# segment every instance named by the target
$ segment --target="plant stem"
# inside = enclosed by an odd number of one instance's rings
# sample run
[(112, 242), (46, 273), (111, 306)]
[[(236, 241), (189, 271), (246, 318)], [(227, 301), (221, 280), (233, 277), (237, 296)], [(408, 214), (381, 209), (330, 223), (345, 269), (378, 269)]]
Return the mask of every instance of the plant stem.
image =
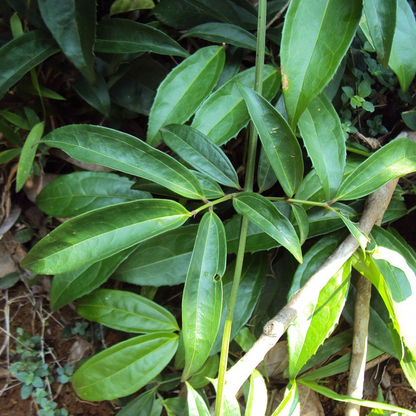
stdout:
[[(233, 315), (237, 299), (238, 289), (240, 283), (245, 251), (247, 232), (249, 222), (247, 218), (243, 217), (241, 221), (235, 272), (226, 316), (223, 335), (219, 370), (215, 414), (217, 416), (221, 416), (224, 399), (224, 385), (228, 359), (229, 345), (231, 334)], [(267, 0), (260, 0), (258, 7), (258, 20), (257, 41), (256, 58), (255, 81), (254, 90), (260, 94), (262, 93), (264, 61), (265, 53), (265, 41), (267, 6)], [(253, 192), (254, 175), (255, 171), (258, 135), (254, 125), (251, 121), (250, 128), (248, 154), (246, 168), (245, 184), (244, 189), (249, 192)]]
[(233, 198), (234, 196), (238, 194), (239, 193), (233, 193), (231, 194), (225, 195), (225, 196), (218, 199), (214, 201), (211, 201), (207, 203), (192, 211), (192, 214), (195, 215), (202, 211), (215, 205), (226, 201)]
[(328, 202), (317, 202), (313, 201), (301, 200), (283, 197), (267, 197), (268, 200), (273, 201), (284, 201), (290, 203), (296, 203), (306, 205), (316, 206), (323, 207), (327, 209), (332, 209), (329, 204)]

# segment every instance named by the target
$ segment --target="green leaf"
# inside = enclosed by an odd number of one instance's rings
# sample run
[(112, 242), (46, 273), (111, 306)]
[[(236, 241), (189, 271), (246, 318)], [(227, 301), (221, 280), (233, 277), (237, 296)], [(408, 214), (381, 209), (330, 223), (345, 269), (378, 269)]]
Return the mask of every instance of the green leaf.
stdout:
[[(251, 68), (236, 75), (225, 84), (206, 99), (196, 113), (193, 121), (192, 126), (203, 133), (212, 141), (218, 145), (224, 144), (237, 135), (242, 128), (246, 125), (250, 118), (248, 111), (240, 92), (238, 88), (238, 83), (251, 87), (254, 85), (254, 78), (255, 68)], [(268, 65), (264, 65), (263, 94), (266, 99), (272, 99), (276, 94), (280, 86), (280, 79), (279, 74), (275, 67)]]
[(278, 180), (265, 151), (263, 146), (262, 148), (261, 146), (258, 166), (257, 177), (257, 182), (259, 189), (259, 193), (263, 193), (264, 191), (269, 189), (276, 184)]
[(0, 120), (0, 131), (5, 137), (8, 140), (12, 143), (19, 147), (23, 146), (23, 141), (19, 134), (12, 128), (6, 123), (4, 121)]
[(6, 92), (28, 72), (33, 68), (45, 60), (59, 51), (59, 48), (55, 41), (47, 31), (31, 31), (9, 42), (0, 49), (0, 100)]
[(155, 399), (155, 388), (150, 390), (146, 391), (130, 401), (127, 405), (122, 408), (122, 410), (117, 413), (117, 416), (149, 416), (152, 410)]
[(245, 416), (264, 416), (266, 412), (268, 398), (267, 393), (267, 389), (262, 375), (258, 370), (254, 370), (250, 377), (250, 388), (247, 403)]
[(193, 388), (198, 389), (205, 387), (209, 382), (208, 378), (212, 378), (216, 376), (219, 366), (219, 361), (220, 359), (218, 354), (214, 354), (208, 358), (202, 367), (193, 375), (189, 381), (189, 383)]
[(226, 243), (224, 226), (218, 216), (213, 212), (207, 212), (203, 217), (199, 226), (194, 248), (185, 284), (182, 303), (183, 336), (185, 347), (185, 368), (181, 380), (186, 380), (202, 366), (208, 357), (218, 332), (221, 317), (222, 303), (222, 283), (221, 278), (225, 272), (226, 262)]
[(65, 305), (91, 292), (102, 284), (107, 281), (119, 264), (125, 260), (136, 247), (133, 247), (122, 251), (104, 260), (95, 263), (82, 269), (56, 275), (52, 280), (50, 295), (50, 307), (53, 312), (59, 309)]
[(280, 52), (283, 78), (282, 85), (290, 125), (294, 128), (300, 116), (315, 97), (319, 95), (333, 77), (353, 38), (361, 16), (362, 0), (356, 0), (346, 1), (342, 0), (325, 0), (318, 3), (300, 0), (290, 1), (283, 28), (281, 48)]
[[(318, 297), (312, 301), (309, 305), (305, 305), (302, 311), (288, 330), (289, 360), (289, 380), (294, 380), (299, 372), (306, 363), (316, 352), (319, 347), (335, 328), (337, 324), (348, 294), (349, 278), (351, 266), (348, 261), (331, 279), (321, 290)], [(340, 240), (334, 236), (327, 236), (314, 245), (305, 255), (304, 262), (296, 271), (289, 294), (289, 298), (299, 290), (334, 251)]]
[(400, 86), (403, 93), (407, 91), (415, 76), (416, 72), (416, 23), (414, 14), (409, 4), (406, 0), (397, 0), (397, 18), (389, 64), (390, 68), (395, 72), (399, 80)]
[(297, 204), (293, 204), (291, 205), (293, 216), (298, 227), (299, 233), (298, 232), (301, 246), (305, 242), (308, 237), (309, 231), (309, 220), (306, 212), (302, 205)]
[(115, 0), (111, 6), (110, 12), (110, 16), (116, 14), (125, 13), (131, 11), (147, 9), (151, 9), (155, 7), (153, 0)]
[(17, 172), (16, 183), (16, 193), (22, 189), (31, 170), (38, 146), (38, 143), (41, 138), (43, 134), (44, 128), (44, 121), (34, 126), (30, 132), (24, 144), (22, 149)]
[(53, 181), (44, 188), (36, 198), (37, 206), (44, 212), (51, 216), (64, 218), (79, 215), (98, 208), (139, 199), (151, 199), (152, 197), (150, 193), (130, 189), (134, 183), (126, 177), (123, 177), (113, 173), (105, 172), (82, 171), (68, 174), (60, 177)]
[(322, 185), (324, 190), (326, 201), (334, 197), (342, 181), (346, 162), (346, 148), (344, 135), (339, 117), (336, 112), (333, 106), (325, 94), (321, 94), (312, 101), (299, 119), (299, 129), (310, 158)]
[(0, 165), (1, 165), (8, 162), (13, 159), (22, 152), (22, 149), (20, 148), (11, 148), (13, 149), (9, 149), (2, 152), (0, 152)]
[(66, 100), (64, 97), (52, 90), (43, 86), (39, 85), (39, 90), (35, 87), (34, 87), (32, 83), (24, 80), (19, 81), (19, 90), (38, 96), (40, 95), (41, 96), (45, 98), (48, 98), (61, 101)]
[(188, 120), (194, 113), (201, 103), (213, 89), (217, 82), (224, 65), (225, 59), (225, 55), (224, 48), (215, 46), (200, 49), (191, 56), (186, 59), (169, 73), (163, 82), (159, 86), (149, 117), (147, 137), (147, 142), (153, 146), (161, 139), (157, 134), (160, 128), (173, 123), (181, 124)]
[(172, 332), (180, 330), (173, 315), (163, 307), (145, 297), (126, 291), (106, 289), (99, 289), (85, 296), (78, 300), (77, 305), (77, 313), (81, 316), (90, 321), (94, 321), (111, 328), (126, 332), (138, 333)]
[[(293, 381), (292, 384), (287, 387), (285, 391), (285, 395), (282, 401), (272, 414), (272, 416), (295, 416), (300, 415), (301, 412), (298, 387), (295, 381)], [(289, 386), (291, 388), (288, 390)]]
[(143, 286), (167, 286), (180, 284), (185, 282), (186, 275), (188, 270), (197, 232), (197, 225), (190, 225), (173, 230), (148, 240), (140, 245), (118, 268), (115, 272), (112, 277), (117, 280)]
[(377, 60), (385, 67), (387, 67), (389, 60), (394, 34), (395, 32), (396, 20), (397, 0), (364, 0), (363, 2), (364, 10), (370, 34), (377, 53)]
[(150, 146), (136, 137), (114, 130), (105, 127), (85, 125), (68, 125), (55, 130), (45, 136), (43, 142), (52, 147), (58, 147), (74, 158), (83, 162), (99, 164), (126, 173), (144, 178), (162, 185), (180, 195), (193, 199), (204, 199), (203, 192), (198, 180), (181, 164), (168, 155)]
[(17, 127), (21, 128), (25, 130), (30, 130), (32, 126), (30, 124), (25, 117), (21, 117), (21, 116), (13, 112), (6, 110), (0, 110), (0, 115), (4, 117), (9, 122)]
[(408, 128), (412, 130), (416, 130), (416, 111), (415, 109), (411, 109), (413, 110), (402, 112), (401, 115), (402, 119)]
[(170, 37), (163, 32), (151, 26), (126, 19), (112, 18), (100, 22), (97, 29), (97, 38), (95, 51), (105, 53), (113, 53), (122, 54), (129, 53), (150, 52), (165, 55), (172, 55), (187, 58), (190, 54)]
[(257, 40), (254, 35), (240, 27), (232, 24), (212, 22), (196, 26), (186, 32), (180, 39), (191, 37), (202, 39), (215, 43), (222, 43), (236, 46), (237, 47), (255, 51), (257, 46)]
[(210, 416), (209, 410), (207, 406), (202, 398), (193, 388), (187, 381), (186, 383), (187, 391), (187, 401), (189, 416)]
[(222, 185), (240, 189), (237, 173), (230, 161), (220, 147), (215, 144), (200, 132), (192, 127), (185, 125), (173, 124), (162, 128), (160, 131), (163, 141), (186, 162), (194, 168), (198, 170)]
[(196, 171), (192, 171), (193, 175), (198, 179), (203, 190), (204, 194), (207, 199), (217, 199), (222, 197), (225, 196), (225, 195), (218, 183), (206, 175), (200, 172)]
[[(225, 395), (224, 397), (224, 401), (221, 416), (239, 416), (241, 415), (240, 406), (236, 398), (232, 396), (229, 396)], [(215, 391), (217, 391), (217, 387), (218, 381), (217, 379), (213, 380), (214, 379), (210, 379), (210, 381), (213, 385), (215, 389)]]
[(165, 200), (139, 200), (94, 210), (67, 221), (53, 231), (38, 243), (34, 247), (21, 262), (22, 266), (41, 274), (58, 274), (78, 269), (111, 256), (123, 250), (150, 238), (182, 225), (190, 216), (187, 210), (181, 205), (173, 201)]
[(245, 101), (252, 120), (255, 125), (260, 137), (261, 142), (273, 169), (286, 195), (290, 197), (296, 192), (303, 178), (303, 160), (301, 148), (295, 136), (286, 121), (273, 106), (260, 95), (247, 87), (240, 86), (240, 91)]
[(238, 213), (247, 217), (252, 222), (290, 251), (301, 264), (302, 260), (302, 254), (299, 239), (293, 226), (287, 218), (268, 200), (260, 195), (253, 193), (244, 192), (236, 196), (233, 200), (234, 207)]
[(375, 191), (391, 180), (403, 176), (416, 170), (416, 144), (406, 138), (399, 138), (392, 141), (388, 144), (377, 151), (357, 167), (342, 183), (334, 200), (353, 200), (369, 194)]
[(95, 401), (108, 400), (126, 396), (135, 392), (142, 388), (161, 372), (172, 358), (176, 351), (178, 343), (178, 338), (176, 334), (160, 332), (153, 334), (139, 336), (117, 344), (101, 352), (90, 359), (77, 370), (72, 377), (72, 384), (78, 396), (85, 400)]
[(96, 2), (80, 0), (73, 0), (61, 2), (57, 2), (53, 0), (38, 0), (40, 12), (45, 23), (66, 56), (81, 72), (88, 80), (91, 83), (95, 83), (94, 62), (94, 55), (93, 51), (94, 47), (96, 26)]

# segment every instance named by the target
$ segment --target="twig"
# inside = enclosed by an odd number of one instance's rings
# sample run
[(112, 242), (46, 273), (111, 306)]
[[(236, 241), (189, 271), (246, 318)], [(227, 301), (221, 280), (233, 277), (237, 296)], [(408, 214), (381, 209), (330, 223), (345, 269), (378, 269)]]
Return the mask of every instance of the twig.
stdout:
[(270, 28), (282, 15), (288, 7), (289, 6), (290, 0), (288, 0), (283, 7), (273, 18), (267, 25), (266, 28), (266, 30)]
[[(244, 382), (263, 359), (265, 355), (277, 342), (284, 333), (289, 325), (303, 308), (317, 298), (321, 290), (328, 282), (332, 277), (353, 254), (358, 247), (358, 243), (352, 236), (348, 236), (345, 240), (325, 262), (301, 289), (294, 295), (286, 306), (271, 320), (264, 326), (263, 333), (253, 346), (242, 359), (237, 362), (227, 373), (226, 378), (226, 394), (229, 396), (234, 396)], [(396, 185), (396, 181), (392, 181), (368, 197), (366, 206), (360, 220), (359, 227), (364, 233), (369, 234), (377, 220), (382, 217), (387, 208)]]

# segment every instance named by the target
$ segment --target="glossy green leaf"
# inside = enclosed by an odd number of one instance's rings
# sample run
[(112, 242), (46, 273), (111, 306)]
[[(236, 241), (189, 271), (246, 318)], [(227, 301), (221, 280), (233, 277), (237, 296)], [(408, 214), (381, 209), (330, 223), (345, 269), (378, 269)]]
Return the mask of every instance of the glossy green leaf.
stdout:
[(291, 389), (286, 388), (285, 395), (282, 401), (272, 414), (272, 416), (295, 416), (300, 415), (301, 410), (300, 405), (299, 392), (297, 384), (293, 381), (291, 386), (287, 386)]
[(286, 195), (290, 197), (296, 192), (303, 178), (303, 160), (301, 148), (295, 136), (286, 121), (272, 105), (260, 95), (247, 87), (241, 86), (240, 91), (245, 101), (252, 120), (256, 127), (263, 147), (266, 153), (272, 167)]
[(2, 116), (8, 121), (15, 126), (25, 130), (31, 130), (31, 126), (27, 119), (27, 118), (21, 116), (13, 112), (6, 110), (0, 110), (0, 115)]
[(61, 176), (46, 186), (39, 194), (36, 199), (37, 206), (44, 212), (51, 216), (64, 218), (79, 215), (98, 208), (139, 199), (150, 199), (153, 197), (149, 193), (131, 189), (134, 182), (125, 177), (113, 173), (105, 172), (81, 171), (83, 172), (76, 172)]
[(133, 399), (117, 413), (117, 416), (149, 416), (152, 410), (155, 399), (155, 389), (146, 391)]
[(145, 240), (180, 226), (189, 218), (190, 214), (183, 206), (173, 201), (165, 200), (140, 200), (103, 208), (86, 213), (65, 222), (36, 244), (22, 261), (22, 267), (27, 268), (41, 274), (57, 274), (75, 270), (104, 259)]
[(95, 49), (98, 52), (123, 54), (128, 53), (151, 52), (163, 55), (172, 55), (187, 58), (190, 54), (170, 37), (163, 32), (151, 26), (126, 19), (111, 18), (100, 22), (97, 29), (97, 39)]
[(302, 254), (299, 239), (293, 226), (287, 218), (268, 200), (260, 195), (253, 193), (244, 192), (236, 196), (233, 200), (234, 207), (238, 213), (247, 217), (252, 222), (290, 251), (301, 264), (302, 260)]
[(215, 43), (223, 43), (250, 50), (256, 51), (257, 44), (257, 40), (254, 35), (240, 27), (232, 24), (212, 22), (196, 26), (189, 30), (183, 35), (182, 34), (181, 39), (191, 37), (202, 39)]
[(377, 151), (356, 168), (342, 183), (334, 200), (353, 200), (369, 194), (375, 191), (391, 180), (405, 175), (412, 172), (416, 171), (416, 144), (406, 138), (399, 138), (392, 141), (388, 144)]
[[(203, 133), (211, 140), (218, 145), (222, 145), (236, 136), (239, 132), (248, 122), (250, 117), (246, 106), (238, 88), (238, 83), (251, 87), (254, 85), (254, 76), (255, 68), (251, 68), (236, 75), (214, 93), (206, 99), (196, 113), (193, 121), (192, 126)], [(279, 74), (275, 67), (266, 64), (264, 67), (263, 92), (263, 96), (267, 99), (272, 99), (276, 94), (280, 86), (280, 79)]]
[(264, 191), (269, 189), (276, 184), (278, 180), (265, 151), (263, 147), (261, 147), (258, 165), (257, 176), (257, 182), (259, 189), (259, 193), (263, 193)]
[(224, 227), (218, 216), (213, 212), (207, 212), (203, 217), (199, 226), (194, 248), (185, 284), (182, 303), (182, 312), (183, 334), (185, 349), (185, 368), (181, 379), (186, 380), (202, 366), (208, 357), (218, 332), (221, 317), (222, 303), (222, 283), (221, 278), (225, 272), (226, 262), (226, 243)]
[(250, 377), (250, 387), (249, 394), (246, 407), (246, 416), (264, 416), (266, 412), (268, 398), (266, 385), (262, 375), (258, 370), (254, 370)]
[(220, 147), (215, 144), (200, 132), (192, 127), (185, 125), (173, 124), (162, 128), (160, 131), (162, 139), (166, 144), (186, 162), (193, 167), (219, 183), (223, 185), (235, 188), (240, 189), (237, 173), (230, 161)]
[(296, 126), (300, 116), (314, 98), (319, 95), (333, 77), (353, 38), (361, 16), (362, 0), (356, 0), (346, 1), (342, 0), (325, 0), (318, 3), (312, 1), (296, 0), (291, 1), (284, 22), (280, 55), (283, 79), (282, 84), (289, 122), (292, 127)]
[(59, 48), (55, 41), (47, 31), (31, 31), (9, 42), (0, 49), (0, 100), (6, 92), (28, 72), (33, 68), (45, 60), (59, 51)]
[(74, 0), (59, 2), (52, 0), (38, 0), (39, 8), (45, 23), (66, 56), (81, 72), (88, 80), (91, 83), (95, 83), (94, 62), (94, 49), (96, 25), (96, 6), (95, 2), (80, 0)]
[(92, 85), (86, 78), (81, 77), (78, 81), (73, 84), (73, 87), (78, 94), (82, 98), (89, 104), (103, 115), (106, 117), (110, 117), (111, 106), (110, 97), (107, 85), (104, 79), (99, 73), (95, 74), (96, 80), (96, 86)]
[(218, 183), (208, 176), (200, 172), (196, 171), (192, 171), (193, 175), (198, 179), (203, 190), (204, 194), (207, 199), (217, 199), (222, 197), (225, 195), (223, 191)]
[(292, 211), (295, 222), (299, 231), (298, 236), (299, 234), (300, 243), (302, 246), (308, 237), (309, 231), (309, 220), (306, 212), (302, 205), (296, 204), (292, 204), (291, 207), (292, 207)]
[(133, 247), (122, 251), (108, 258), (81, 269), (61, 274), (55, 275), (52, 281), (50, 293), (50, 307), (53, 312), (59, 309), (65, 305), (91, 292), (102, 284), (107, 281), (119, 264), (125, 260), (136, 247)]
[(125, 13), (131, 11), (147, 9), (151, 9), (155, 7), (154, 0), (115, 0), (111, 6), (110, 12), (110, 16), (116, 14)]
[(154, 148), (137, 138), (122, 132), (99, 126), (83, 125), (69, 125), (55, 130), (45, 136), (43, 142), (52, 147), (58, 147), (75, 159), (85, 162), (99, 164), (126, 173), (144, 178), (162, 185), (180, 195), (193, 199), (204, 199), (203, 192), (198, 180), (181, 164), (168, 155)]
[(389, 60), (396, 24), (396, 20), (397, 0), (364, 0), (363, 2), (364, 10), (370, 34), (377, 53), (377, 60), (385, 67), (387, 67)]
[(23, 146), (23, 141), (19, 134), (11, 127), (5, 122), (2, 120), (0, 120), (0, 131), (5, 137), (8, 140), (12, 143), (19, 147)]
[(44, 121), (34, 126), (31, 130), (24, 144), (22, 149), (17, 172), (16, 183), (16, 193), (22, 189), (31, 170), (38, 146), (38, 143), (41, 138), (43, 134), (44, 128)]
[(176, 334), (160, 332), (153, 334), (139, 336), (117, 344), (97, 354), (82, 365), (72, 376), (72, 384), (78, 396), (85, 400), (95, 401), (110, 400), (131, 394), (142, 388), (163, 370), (172, 358), (176, 351), (178, 343), (178, 338)]
[(334, 197), (342, 181), (346, 162), (346, 148), (344, 135), (339, 117), (336, 112), (333, 106), (325, 94), (321, 94), (312, 101), (299, 119), (299, 129), (310, 158), (322, 185), (324, 190), (326, 201)]
[(118, 268), (112, 277), (114, 279), (142, 286), (168, 286), (184, 283), (189, 266), (197, 231), (197, 225), (190, 225), (173, 230), (148, 240), (140, 245)]
[(190, 384), (186, 382), (187, 392), (187, 401), (189, 416), (210, 416), (209, 410), (206, 404), (202, 398), (194, 389)]
[(133, 333), (173, 332), (179, 330), (178, 325), (173, 315), (167, 310), (161, 306), (145, 297), (127, 291), (107, 289), (99, 289), (85, 296), (78, 300), (77, 305), (77, 313), (81, 316), (90, 321), (94, 321), (111, 328), (126, 332)]
[(201, 368), (193, 375), (189, 381), (189, 383), (193, 388), (197, 389), (205, 387), (209, 382), (208, 378), (214, 378), (218, 372), (219, 366), (219, 356), (220, 355), (216, 354), (209, 357)]
[(9, 149), (2, 152), (0, 152), (0, 165), (6, 163), (11, 160), (13, 159), (22, 152), (22, 149), (20, 148), (11, 148), (13, 149)]
[(215, 46), (200, 49), (191, 56), (186, 59), (169, 73), (158, 89), (155, 100), (150, 112), (148, 125), (147, 140), (148, 144), (155, 145), (160, 139), (158, 134), (159, 129), (169, 124), (176, 123), (181, 124), (188, 120), (194, 113), (201, 103), (213, 89), (217, 82), (224, 65), (225, 59), (225, 55), (224, 48)]
[(395, 72), (399, 80), (400, 86), (403, 93), (407, 91), (416, 74), (416, 23), (414, 14), (410, 5), (406, 0), (397, 0), (397, 16), (392, 48), (389, 63), (390, 68)]

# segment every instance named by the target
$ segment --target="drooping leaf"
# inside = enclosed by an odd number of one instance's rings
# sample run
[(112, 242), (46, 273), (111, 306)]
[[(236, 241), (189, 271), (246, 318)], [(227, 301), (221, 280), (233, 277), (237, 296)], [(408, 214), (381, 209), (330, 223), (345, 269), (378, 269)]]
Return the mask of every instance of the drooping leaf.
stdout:
[(267, 398), (267, 389), (262, 375), (258, 370), (254, 370), (250, 378), (250, 388), (247, 403), (245, 416), (264, 416), (266, 412), (268, 396)]
[(346, 162), (346, 148), (344, 135), (339, 117), (336, 112), (333, 106), (325, 94), (321, 94), (312, 101), (299, 119), (299, 127), (306, 149), (322, 185), (324, 190), (326, 201), (334, 197), (342, 181)]
[(95, 83), (94, 62), (94, 49), (96, 26), (96, 3), (91, 1), (75, 0), (57, 2), (53, 0), (38, 0), (39, 8), (45, 23), (66, 56), (81, 72), (87, 79), (91, 83)]
[[(206, 99), (196, 113), (193, 121), (192, 126), (203, 133), (211, 140), (218, 145), (224, 144), (237, 135), (242, 128), (246, 125), (250, 117), (242, 96), (238, 88), (238, 83), (251, 87), (254, 86), (254, 76), (255, 68), (251, 68), (236, 75), (214, 93)], [(264, 65), (263, 96), (267, 99), (271, 99), (275, 96), (280, 85), (280, 79), (279, 74), (275, 67), (268, 65)]]
[(301, 148), (295, 136), (284, 118), (278, 112), (275, 108), (260, 95), (251, 89), (240, 85), (240, 91), (245, 101), (252, 120), (255, 125), (260, 137), (261, 142), (272, 167), (286, 195), (290, 197), (296, 192), (303, 178), (303, 160)]
[(187, 58), (190, 54), (170, 37), (163, 32), (149, 25), (140, 23), (127, 19), (111, 18), (100, 22), (97, 29), (97, 39), (95, 49), (97, 52), (122, 54), (128, 53), (151, 52), (163, 55), (172, 55)]
[(164, 369), (175, 353), (178, 345), (178, 335), (171, 333), (160, 332), (155, 334), (142, 335), (117, 344), (101, 352), (90, 359), (77, 370), (72, 377), (72, 384), (78, 396), (85, 400), (95, 401), (110, 400), (132, 394), (147, 384)]
[(102, 284), (107, 281), (119, 264), (129, 256), (131, 252), (135, 250), (135, 247), (132, 247), (101, 261), (95, 263), (82, 269), (61, 274), (55, 275), (52, 281), (50, 293), (50, 307), (53, 312), (59, 309), (65, 305), (91, 292)]
[(204, 199), (202, 189), (198, 181), (188, 169), (168, 155), (152, 147), (133, 136), (104, 127), (87, 125), (68, 125), (55, 130), (45, 136), (43, 142), (52, 147), (58, 147), (75, 159), (85, 162), (98, 164), (153, 181), (167, 188), (180, 195), (193, 199)]
[(184, 381), (197, 371), (204, 363), (208, 357), (218, 331), (220, 323), (222, 306), (222, 283), (221, 278), (225, 271), (226, 263), (226, 243), (224, 227), (218, 216), (213, 212), (207, 212), (203, 217), (199, 226), (194, 248), (185, 284), (182, 303), (183, 336), (185, 347), (185, 367), (182, 377)]
[(107, 289), (98, 289), (93, 292), (79, 299), (77, 303), (77, 313), (81, 316), (90, 321), (97, 322), (111, 328), (130, 333), (143, 333), (172, 332), (180, 330), (173, 315), (167, 310), (161, 306), (145, 297), (127, 291)]
[(192, 127), (185, 125), (173, 124), (162, 128), (160, 131), (162, 139), (166, 144), (186, 162), (193, 167), (219, 183), (223, 185), (235, 188), (240, 189), (237, 173), (230, 161), (220, 147), (215, 144), (200, 132)]
[(140, 200), (99, 209), (81, 215), (65, 222), (36, 244), (22, 261), (22, 267), (44, 274), (58, 274), (82, 268), (90, 264), (107, 258), (123, 250), (162, 233), (180, 226), (189, 218), (190, 214), (182, 205), (170, 200)]
[(412, 172), (416, 171), (416, 144), (406, 138), (399, 138), (392, 141), (388, 144), (377, 151), (356, 168), (342, 183), (334, 200), (353, 200), (369, 194), (380, 188), (392, 179), (400, 177)]
[(55, 41), (47, 31), (30, 31), (6, 44), (0, 48), (0, 100), (6, 92), (28, 72), (33, 68), (60, 50)]
[(117, 280), (143, 286), (168, 286), (184, 283), (189, 266), (197, 231), (197, 225), (190, 225), (173, 230), (148, 240), (140, 245), (117, 269), (112, 277)]
[(390, 68), (395, 72), (399, 80), (400, 86), (403, 93), (407, 91), (416, 73), (416, 23), (414, 14), (409, 4), (406, 0), (397, 0), (397, 17), (389, 63)]
[(181, 39), (191, 37), (202, 39), (215, 43), (223, 43), (246, 49), (255, 51), (257, 46), (257, 41), (255, 36), (241, 27), (232, 24), (212, 22), (196, 26), (186, 32), (181, 37)]
[(209, 410), (207, 406), (202, 398), (194, 389), (188, 382), (186, 382), (187, 392), (187, 401), (189, 416), (210, 416)]
[(268, 200), (260, 195), (254, 193), (244, 192), (236, 196), (233, 200), (234, 207), (238, 213), (247, 217), (252, 222), (290, 251), (299, 262), (302, 263), (302, 254), (299, 239), (293, 226), (287, 218)]
[(20, 158), (17, 172), (16, 185), (16, 192), (20, 191), (23, 187), (29, 174), (32, 167), (38, 146), (38, 143), (41, 138), (43, 134), (44, 128), (44, 121), (34, 126), (31, 130), (23, 146)]
[(364, 10), (370, 34), (377, 53), (377, 60), (385, 67), (387, 67), (389, 60), (396, 24), (396, 20), (397, 0), (364, 0), (363, 2)]
[(213, 89), (217, 82), (224, 65), (225, 59), (225, 55), (224, 48), (215, 46), (200, 49), (195, 53), (186, 59), (169, 73), (163, 82), (159, 86), (149, 117), (147, 140), (148, 144), (155, 145), (160, 139), (158, 134), (159, 129), (169, 124), (176, 123), (180, 124), (188, 120), (194, 113), (201, 103)]
[(286, 15), (282, 35), (281, 60), (283, 80), (282, 85), (290, 126), (295, 127), (300, 116), (314, 98), (319, 95), (332, 78), (336, 71), (353, 38), (361, 16), (362, 0), (353, 0), (346, 2), (342, 0), (325, 0), (318, 3), (312, 1), (296, 0), (291, 1)]
[(131, 189), (134, 182), (125, 177), (113, 173), (105, 172), (81, 171), (83, 172), (76, 172), (61, 176), (46, 186), (39, 194), (36, 199), (37, 206), (44, 212), (51, 216), (64, 218), (79, 215), (95, 209), (124, 202), (133, 201), (139, 199), (151, 199), (152, 197), (150, 193)]

